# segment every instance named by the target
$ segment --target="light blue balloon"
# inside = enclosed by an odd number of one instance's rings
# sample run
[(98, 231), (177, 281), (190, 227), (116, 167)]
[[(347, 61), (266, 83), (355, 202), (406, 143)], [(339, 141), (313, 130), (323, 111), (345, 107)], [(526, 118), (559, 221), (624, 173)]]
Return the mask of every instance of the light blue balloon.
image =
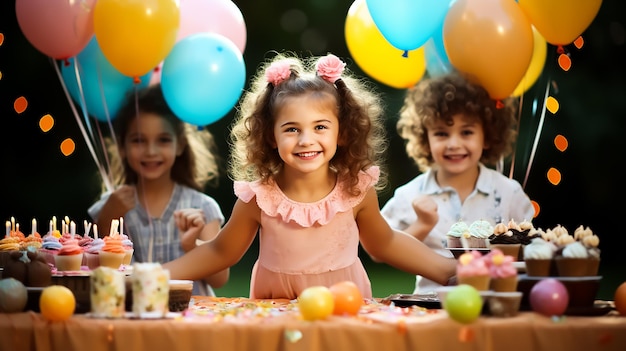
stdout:
[(416, 49), (424, 45), (438, 27), (440, 27), (449, 8), (450, 0), (365, 0), (373, 21), (383, 36), (391, 45), (402, 50), (407, 51)]
[(178, 41), (163, 62), (161, 84), (164, 97), (168, 105), (181, 120), (194, 125), (203, 126), (210, 124), (224, 117), (236, 104), (243, 91), (246, 76), (246, 72), (242, 54), (236, 45), (229, 39), (219, 34), (206, 32), (193, 34)]
[[(68, 59), (69, 64), (63, 63), (61, 67), (62, 78), (72, 99), (80, 106), (85, 108), (88, 114), (100, 121), (104, 122), (113, 120), (125, 101), (126, 95), (134, 90), (134, 81), (132, 77), (125, 76), (112, 66), (105, 57), (98, 44), (95, 35), (86, 46), (75, 58)], [(147, 87), (149, 83), (152, 72), (140, 77), (139, 88)], [(79, 81), (83, 91), (85, 106), (83, 106), (79, 86)], [(76, 63), (78, 63), (78, 77), (76, 73)]]
[(439, 27), (434, 33), (432, 37), (428, 40), (424, 46), (424, 50), (426, 65), (426, 69), (430, 77), (436, 77), (444, 75), (451, 72), (453, 69), (446, 52), (443, 41), (443, 28)]

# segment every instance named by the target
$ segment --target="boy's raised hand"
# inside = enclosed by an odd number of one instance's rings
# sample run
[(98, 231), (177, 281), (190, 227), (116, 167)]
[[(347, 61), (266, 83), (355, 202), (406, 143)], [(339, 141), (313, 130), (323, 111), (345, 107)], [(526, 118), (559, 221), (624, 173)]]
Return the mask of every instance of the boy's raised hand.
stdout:
[(185, 252), (187, 252), (196, 247), (196, 241), (205, 225), (205, 220), (203, 210), (191, 208), (187, 209), (176, 210), (174, 213), (175, 222), (178, 228), (181, 242), (181, 246)]
[(430, 196), (422, 194), (415, 198), (412, 203), (413, 208), (417, 216), (420, 223), (426, 226), (434, 227), (438, 221), (439, 217), (437, 212), (438, 208), (437, 204)]

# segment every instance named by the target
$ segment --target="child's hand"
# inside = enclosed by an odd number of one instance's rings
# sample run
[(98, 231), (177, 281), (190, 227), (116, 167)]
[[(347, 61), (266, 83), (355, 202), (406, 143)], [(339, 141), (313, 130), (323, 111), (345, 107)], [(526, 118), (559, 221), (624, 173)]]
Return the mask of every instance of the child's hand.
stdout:
[(412, 203), (413, 208), (417, 216), (419, 221), (423, 224), (427, 226), (434, 227), (438, 221), (439, 217), (437, 212), (438, 208), (437, 204), (430, 196), (426, 195), (420, 195), (414, 199)]
[(181, 246), (185, 252), (187, 252), (196, 247), (196, 240), (199, 236), (205, 224), (204, 212), (200, 209), (182, 209), (174, 212), (174, 218), (180, 234)]
[(125, 214), (136, 206), (136, 191), (134, 186), (126, 185), (122, 185), (111, 194), (108, 200), (108, 204), (110, 204), (112, 208), (119, 210), (119, 213)]

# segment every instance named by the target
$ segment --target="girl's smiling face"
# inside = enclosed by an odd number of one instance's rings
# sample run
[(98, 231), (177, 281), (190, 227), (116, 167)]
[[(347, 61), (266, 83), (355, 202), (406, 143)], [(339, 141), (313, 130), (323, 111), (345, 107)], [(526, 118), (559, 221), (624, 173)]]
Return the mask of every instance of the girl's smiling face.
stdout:
[(294, 170), (301, 173), (309, 173), (320, 170), (327, 173), (330, 161), (334, 156), (337, 150), (339, 130), (339, 123), (336, 111), (336, 105), (333, 98), (313, 96), (311, 93), (300, 96), (287, 98), (277, 113), (274, 124), (274, 135), (275, 145), (281, 158), (284, 162), (286, 170)]
[(477, 119), (466, 116), (462, 114), (453, 115), (453, 123), (449, 126), (443, 121), (436, 121), (433, 126), (428, 128), (428, 139), (431, 153), (438, 170), (453, 175), (457, 175), (476, 168), (481, 158), (483, 150), (487, 148), (484, 142), (484, 132), (482, 124)]
[(130, 122), (124, 143), (124, 147), (120, 151), (122, 155), (127, 161), (129, 165), (138, 175), (141, 180), (159, 180), (169, 176), (177, 156), (181, 154), (183, 150), (183, 146), (179, 144), (177, 137), (173, 128), (166, 120), (155, 114), (151, 113), (140, 113), (137, 117)]

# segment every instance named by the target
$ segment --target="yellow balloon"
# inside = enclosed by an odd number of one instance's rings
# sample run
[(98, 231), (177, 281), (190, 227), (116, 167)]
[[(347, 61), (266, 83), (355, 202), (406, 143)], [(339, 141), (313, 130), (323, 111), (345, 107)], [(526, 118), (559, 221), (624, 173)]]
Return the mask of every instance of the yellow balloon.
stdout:
[(485, 88), (492, 99), (499, 100), (509, 97), (521, 80), (528, 68), (531, 60), (533, 47), (533, 38), (532, 27), (525, 15), (514, 1), (508, 0), (457, 0), (451, 5), (444, 22), (444, 46), (451, 64), (459, 71)]
[(174, 46), (180, 23), (180, 15), (179, 4), (177, 0), (98, 0), (94, 10), (94, 31), (99, 45), (102, 52), (107, 59), (118, 71), (127, 76), (138, 77), (146, 74), (156, 67), (169, 53)]
[(572, 42), (586, 30), (596, 16), (600, 8), (602, 1), (598, 0), (519, 0), (518, 4), (526, 14), (530, 21), (542, 35), (548, 43), (555, 45), (566, 45)]
[(426, 62), (423, 48), (408, 51), (408, 57), (402, 57), (403, 51), (391, 45), (380, 32), (374, 23), (364, 0), (355, 0), (349, 9), (345, 23), (345, 35), (347, 47), (358, 66), (368, 75), (378, 81), (393, 88), (404, 89), (415, 85), (424, 75), (426, 68)]
[(530, 64), (524, 76), (514, 91), (512, 96), (520, 96), (534, 85), (544, 68), (547, 54), (547, 43), (535, 27), (532, 27), (533, 31), (533, 39), (534, 43), (533, 48), (533, 52)]

